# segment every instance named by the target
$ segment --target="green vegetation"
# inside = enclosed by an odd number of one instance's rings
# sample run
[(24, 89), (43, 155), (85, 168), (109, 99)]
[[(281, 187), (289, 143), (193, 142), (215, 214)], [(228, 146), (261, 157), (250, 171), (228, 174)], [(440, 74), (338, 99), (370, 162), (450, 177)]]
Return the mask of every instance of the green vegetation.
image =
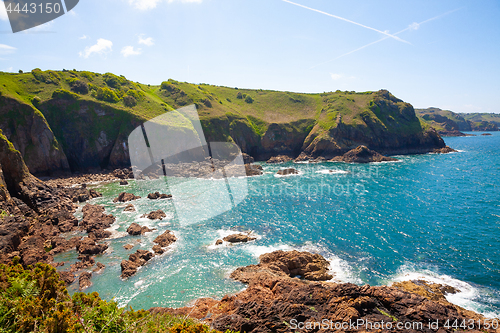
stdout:
[(378, 308), (376, 308), (381, 314), (386, 316), (392, 319), (394, 321), (392, 322), (397, 322), (398, 320), (395, 316), (391, 315), (388, 313)]
[(117, 103), (120, 99), (114, 91), (106, 87), (99, 87), (94, 93), (93, 91), (93, 95), (96, 99), (112, 103)]
[(82, 293), (76, 293), (71, 297), (68, 293), (63, 282), (59, 280), (59, 276), (54, 268), (48, 265), (40, 263), (33, 267), (24, 268), (17, 263), (17, 256), (12, 265), (0, 265), (0, 333), (42, 332), (51, 333), (74, 332), (90, 333), (99, 332), (144, 332), (209, 333), (215, 332), (207, 326), (193, 320), (167, 314), (153, 314), (144, 310), (135, 311), (131, 308), (119, 308), (116, 302), (102, 300), (96, 292), (88, 294)]

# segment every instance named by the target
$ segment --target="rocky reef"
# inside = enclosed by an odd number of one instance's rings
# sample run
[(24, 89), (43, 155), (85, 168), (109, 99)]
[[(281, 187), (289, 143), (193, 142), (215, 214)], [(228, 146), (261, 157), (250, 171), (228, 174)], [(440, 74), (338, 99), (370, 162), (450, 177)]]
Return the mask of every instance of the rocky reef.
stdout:
[[(239, 268), (231, 274), (232, 278), (247, 284), (247, 288), (237, 294), (224, 296), (221, 300), (206, 298), (199, 299), (191, 306), (176, 309), (166, 308), (150, 308), (151, 313), (169, 313), (186, 315), (203, 320), (217, 330), (224, 331), (228, 329), (243, 332), (289, 332), (301, 327), (309, 332), (356, 331), (366, 331), (383, 332), (387, 331), (406, 332), (454, 332), (455, 328), (445, 324), (457, 320), (458, 322), (476, 320), (476, 331), (479, 331), (478, 320), (485, 320), (482, 316), (450, 303), (444, 298), (445, 294), (454, 292), (453, 288), (440, 285), (431, 285), (416, 281), (396, 284), (392, 286), (359, 286), (348, 283), (337, 283), (326, 281), (333, 277), (328, 273), (328, 262), (321, 255), (295, 251), (277, 251), (260, 256), (260, 264)], [(381, 327), (381, 323), (390, 324), (391, 330), (387, 326)], [(496, 332), (492, 328), (484, 332)], [(408, 329), (405, 325), (415, 325)]]

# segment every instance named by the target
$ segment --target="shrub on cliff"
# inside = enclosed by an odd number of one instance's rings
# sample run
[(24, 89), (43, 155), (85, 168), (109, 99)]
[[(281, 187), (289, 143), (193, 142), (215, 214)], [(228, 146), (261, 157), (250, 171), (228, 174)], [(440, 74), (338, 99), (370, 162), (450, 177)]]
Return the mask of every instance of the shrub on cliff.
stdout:
[(123, 98), (123, 102), (125, 106), (129, 107), (133, 107), (137, 105), (137, 101), (134, 97), (129, 95), (125, 95)]
[(120, 86), (125, 84), (127, 83), (127, 79), (126, 78), (122, 76), (118, 76), (111, 73), (105, 73), (103, 76), (103, 78), (106, 83), (109, 87), (116, 88), (120, 88)]
[(84, 293), (75, 293), (71, 298), (55, 269), (48, 265), (39, 263), (34, 267), (29, 266), (26, 270), (20, 265), (15, 263), (10, 265), (0, 265), (0, 332), (11, 332), (22, 333), (35, 331), (52, 333), (73, 332), (91, 333), (102, 332), (143, 332), (216, 333), (207, 326), (195, 321), (167, 314), (153, 314), (144, 310), (135, 311), (131, 309), (119, 308), (116, 302), (102, 300), (96, 292), (88, 294)]
[(36, 68), (31, 71), (36, 80), (37, 80), (44, 83), (51, 84), (59, 84), (60, 80), (59, 74), (57, 72), (53, 71), (43, 71), (38, 68)]
[(63, 89), (56, 89), (52, 94), (52, 98), (55, 99), (59, 99), (72, 100), (77, 99), (80, 97), (78, 95), (67, 90)]
[(73, 91), (77, 93), (84, 94), (88, 94), (89, 90), (88, 84), (86, 82), (79, 80), (75, 80), (70, 83), (71, 89)]
[(236, 97), (238, 98), (236, 99), (243, 99), (243, 94), (240, 92), (238, 92)]
[(254, 100), (253, 99), (251, 96), (247, 95), (245, 99), (245, 102), (250, 104), (253, 103)]
[(116, 93), (112, 90), (106, 87), (99, 87), (95, 92), (95, 97), (99, 100), (106, 101), (112, 103), (116, 103), (120, 100)]

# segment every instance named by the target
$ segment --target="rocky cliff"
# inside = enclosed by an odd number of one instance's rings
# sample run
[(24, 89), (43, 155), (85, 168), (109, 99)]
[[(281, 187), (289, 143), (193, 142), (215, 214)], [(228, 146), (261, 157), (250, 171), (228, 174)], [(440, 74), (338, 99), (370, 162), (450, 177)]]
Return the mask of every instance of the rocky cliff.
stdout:
[(8, 139), (21, 154), (30, 171), (37, 174), (63, 173), (69, 171), (69, 165), (65, 154), (59, 143), (42, 113), (33, 106), (16, 99), (5, 96), (0, 96), (0, 128)]
[(265, 160), (276, 155), (286, 155), (293, 158), (301, 155), (302, 159), (322, 157), (333, 158), (361, 145), (384, 154), (425, 153), (444, 146), (444, 142), (435, 130), (417, 118), (412, 106), (396, 98), (386, 90), (360, 93), (339, 91), (319, 94), (311, 94), (231, 88), (203, 84), (197, 85), (171, 80), (163, 82), (160, 86), (141, 85), (110, 73), (103, 74), (73, 71), (43, 71), (36, 69), (30, 73), (14, 74), (0, 73), (0, 108), (0, 128), (19, 151), (32, 174), (43, 175), (58, 172), (123, 167), (130, 164), (127, 143), (128, 135), (144, 122), (166, 112), (191, 104), (196, 104), (207, 142), (228, 141), (237, 143), (243, 151), (258, 160)]
[(447, 136), (460, 136), (462, 131), (499, 131), (498, 123), (490, 119), (496, 119), (500, 121), (500, 117), (495, 114), (460, 114), (450, 111), (437, 108), (428, 108), (426, 109), (416, 109), (417, 114), (425, 123), (434, 128), (442, 135)]

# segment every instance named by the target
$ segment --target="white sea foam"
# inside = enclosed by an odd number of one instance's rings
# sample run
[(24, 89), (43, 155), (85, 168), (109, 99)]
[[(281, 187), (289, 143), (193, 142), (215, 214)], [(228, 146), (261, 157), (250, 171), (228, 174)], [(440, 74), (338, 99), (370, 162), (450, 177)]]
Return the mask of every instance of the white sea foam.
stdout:
[(440, 275), (428, 270), (417, 271), (411, 267), (406, 265), (399, 269), (397, 275), (390, 282), (395, 282), (421, 280), (433, 283), (447, 285), (452, 287), (459, 291), (458, 293), (445, 295), (446, 299), (451, 303), (455, 304), (464, 308), (481, 314), (488, 318), (500, 318), (500, 312), (495, 312), (486, 308), (479, 302), (477, 300), (482, 298), (489, 297), (482, 293), (480, 289), (466, 282), (454, 278), (447, 275)]
[(316, 171), (316, 173), (325, 174), (334, 175), (343, 174), (347, 174), (350, 172), (346, 171), (337, 169), (324, 169)]

